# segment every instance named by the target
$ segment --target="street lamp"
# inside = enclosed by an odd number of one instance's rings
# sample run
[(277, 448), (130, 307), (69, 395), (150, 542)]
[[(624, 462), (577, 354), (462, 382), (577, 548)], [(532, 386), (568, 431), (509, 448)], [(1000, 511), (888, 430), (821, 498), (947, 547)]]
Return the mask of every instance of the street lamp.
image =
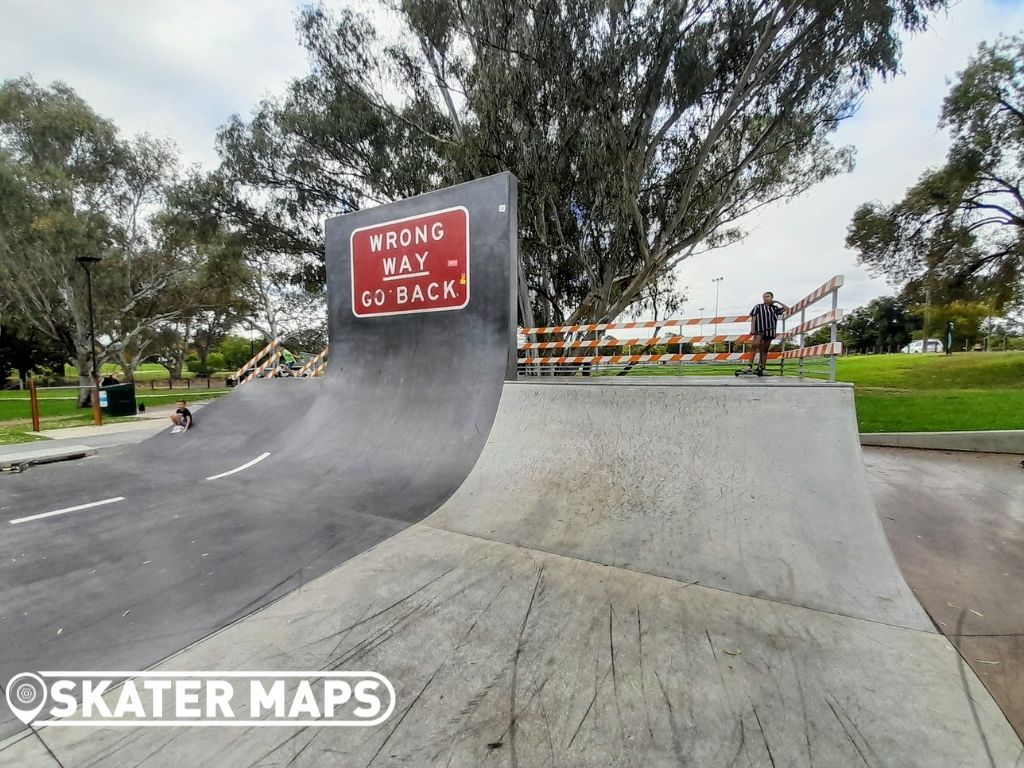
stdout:
[[(712, 280), (712, 281), (716, 286), (716, 293), (715, 316), (717, 320), (719, 310), (719, 299), (720, 283), (725, 279), (721, 276)], [(718, 336), (718, 324), (716, 321), (715, 326), (715, 335)]]
[(700, 336), (703, 337), (703, 318), (706, 307), (699, 307), (699, 311), (701, 320), (700, 327)]
[(94, 309), (91, 278), (91, 267), (100, 261), (100, 257), (80, 256), (76, 258), (76, 262), (83, 267), (87, 277), (87, 294), (90, 330), (90, 349), (92, 361), (91, 370), (93, 383), (92, 402), (94, 421), (95, 425), (102, 425), (102, 419), (99, 398), (99, 381), (96, 350), (96, 341), (94, 321)]

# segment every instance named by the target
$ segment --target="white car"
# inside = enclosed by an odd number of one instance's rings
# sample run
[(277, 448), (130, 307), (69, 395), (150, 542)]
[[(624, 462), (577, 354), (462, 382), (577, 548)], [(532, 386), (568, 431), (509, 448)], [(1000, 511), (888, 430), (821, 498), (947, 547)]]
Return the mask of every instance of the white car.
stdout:
[(927, 344), (927, 349), (924, 349), (924, 340), (916, 340), (901, 348), (900, 352), (912, 354), (917, 353), (921, 353), (925, 351), (930, 352), (935, 352), (940, 353), (945, 351), (944, 343), (939, 339), (929, 338)]

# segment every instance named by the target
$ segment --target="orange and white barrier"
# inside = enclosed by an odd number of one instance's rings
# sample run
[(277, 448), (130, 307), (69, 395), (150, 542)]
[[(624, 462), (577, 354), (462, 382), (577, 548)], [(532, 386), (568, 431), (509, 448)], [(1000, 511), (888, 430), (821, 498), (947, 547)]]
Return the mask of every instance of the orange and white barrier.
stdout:
[(791, 307), (787, 318), (793, 316), (827, 296), (837, 291), (844, 283), (844, 277), (838, 274), (816, 289), (810, 294)]
[(278, 372), (278, 367), (281, 357), (281, 353), (279, 348), (275, 348), (268, 364), (269, 370), (266, 375), (267, 378), (273, 378), (277, 376)]
[[(680, 354), (668, 353), (664, 354), (584, 356), (522, 358), (517, 361), (521, 365), (568, 365), (595, 364), (614, 365), (646, 363), (689, 362), (742, 362), (752, 360), (753, 352), (736, 353), (692, 353)], [(782, 355), (777, 352), (769, 353), (769, 359), (779, 359)]]
[(837, 308), (801, 324), (791, 329), (786, 330), (782, 335), (785, 339), (793, 336), (800, 335), (835, 322), (839, 322), (843, 317), (843, 311)]
[(329, 347), (325, 347), (324, 350), (306, 363), (295, 375), (300, 378), (307, 375), (316, 376), (318, 371), (326, 365), (326, 360), (328, 353)]
[(726, 316), (702, 318), (689, 318), (671, 319), (660, 321), (644, 321), (555, 326), (524, 328), (519, 329), (519, 335), (542, 335), (564, 333), (588, 333), (612, 329), (656, 328), (675, 326), (685, 326), (705, 324), (726, 324), (746, 322), (750, 319), (748, 315), (740, 316)]
[(656, 337), (652, 338), (639, 338), (620, 340), (609, 336), (599, 340), (581, 340), (554, 342), (527, 342), (519, 345), (520, 350), (546, 349), (620, 347), (629, 346), (646, 346), (702, 343), (750, 342), (753, 337), (748, 334), (733, 334), (731, 335), (697, 336), (690, 337), (682, 336)]
[[(233, 377), (238, 384), (241, 384), (253, 377), (256, 371), (257, 365), (261, 359), (273, 350), (278, 349), (280, 345), (280, 339), (274, 339), (265, 346), (247, 362), (235, 372)], [(242, 378), (244, 374), (246, 378)]]
[(821, 357), (837, 355), (841, 355), (843, 347), (842, 342), (830, 343), (832, 342), (784, 351), (779, 355), (784, 359), (795, 359), (815, 357)]
[[(724, 352), (602, 355), (593, 353), (611, 348), (646, 347), (703, 344), (748, 343), (754, 340), (750, 332), (719, 333), (694, 336), (682, 335), (682, 327), (707, 324), (718, 326), (751, 322), (749, 315), (688, 318), (671, 318), (666, 320), (531, 327), (519, 329), (520, 342), (518, 348), (524, 355), (517, 360), (519, 366), (567, 366), (590, 365), (625, 366), (652, 363), (738, 363), (752, 361), (753, 352)], [(768, 359), (778, 361), (781, 367), (786, 360), (798, 360), (800, 376), (804, 374), (804, 360), (817, 357), (829, 357), (829, 377), (835, 381), (835, 356), (842, 353), (842, 344), (836, 340), (836, 325), (843, 317), (843, 311), (837, 307), (837, 292), (844, 282), (843, 275), (836, 275), (794, 304), (786, 315), (786, 319), (799, 316), (799, 324), (787, 330), (784, 319), (778, 338), (785, 344), (799, 338), (800, 348), (769, 353)], [(679, 335), (657, 336), (619, 339), (607, 334), (597, 338), (581, 338), (589, 334), (599, 334), (610, 330), (652, 328), (656, 334), (663, 329), (680, 328)], [(831, 342), (805, 347), (804, 340), (809, 332), (827, 326), (832, 326)], [(831, 297), (832, 309), (806, 321), (807, 308), (827, 297)], [(554, 350), (587, 350), (590, 354), (543, 356), (536, 353)], [(536, 336), (554, 336), (558, 340), (534, 341)]]

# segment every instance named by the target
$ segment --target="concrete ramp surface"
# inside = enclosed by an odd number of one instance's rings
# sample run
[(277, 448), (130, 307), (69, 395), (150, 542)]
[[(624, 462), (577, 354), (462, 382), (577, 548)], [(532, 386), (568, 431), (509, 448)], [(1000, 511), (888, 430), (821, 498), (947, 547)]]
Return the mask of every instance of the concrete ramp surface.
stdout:
[[(49, 730), (44, 737), (66, 767), (102, 763), (134, 765), (581, 766), (1016, 766), (1023, 760), (1020, 742), (987, 692), (949, 643), (930, 626), (898, 573), (865, 490), (848, 388), (772, 382), (766, 386), (713, 382), (673, 384), (638, 382), (506, 385), (488, 442), (461, 489), (435, 513), (254, 615), (170, 658), (165, 669), (371, 669), (387, 675), (397, 689), (397, 707), (389, 722), (372, 729), (263, 728), (102, 731)], [(0, 750), (3, 765), (45, 764), (40, 744), (29, 736)], [(787, 481), (757, 486), (765, 471)]]
[(750, 383), (734, 379), (616, 379), (611, 377), (546, 384), (510, 383), (505, 386), (495, 426), (474, 471), (444, 507), (426, 521), (433, 526), (534, 549), (804, 607), (918, 629), (931, 629), (932, 625), (906, 585), (891, 554), (868, 491), (857, 438), (852, 386), (778, 381)]

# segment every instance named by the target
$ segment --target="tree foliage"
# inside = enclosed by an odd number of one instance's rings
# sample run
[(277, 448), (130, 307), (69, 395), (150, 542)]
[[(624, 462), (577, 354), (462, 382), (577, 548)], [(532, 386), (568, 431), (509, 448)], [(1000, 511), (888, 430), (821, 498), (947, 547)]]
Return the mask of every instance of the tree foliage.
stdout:
[(922, 28), (927, 12), (942, 5), (941, 0), (857, 0), (792, 3), (732, 0), (630, 2), (534, 0), (396, 0), (388, 6), (403, 28), (399, 40), (387, 40), (367, 17), (347, 8), (334, 15), (319, 6), (300, 11), (299, 33), (310, 59), (310, 74), (292, 83), (283, 96), (260, 103), (249, 121), (234, 117), (218, 135), (223, 167), (205, 186), (216, 210), (259, 251), (292, 256), (296, 280), (322, 284), (322, 222), (325, 217), (508, 169), (520, 179), (521, 248), (520, 311), (525, 323), (611, 320), (644, 298), (649, 285), (668, 282), (673, 268), (693, 253), (737, 240), (745, 215), (764, 205), (796, 196), (817, 182), (851, 167), (851, 152), (829, 144), (829, 135), (853, 110), (872, 77), (897, 70), (900, 28)]
[(840, 324), (840, 336), (848, 351), (862, 353), (886, 351), (890, 352), (897, 351), (910, 342), (913, 337), (913, 331), (921, 327), (917, 317), (913, 314), (906, 298), (884, 296), (873, 300), (863, 307), (859, 307), (847, 315)]
[[(984, 328), (994, 312), (991, 304), (983, 302), (955, 300), (947, 304), (928, 307), (930, 336), (945, 340), (948, 322), (954, 322), (954, 346), (967, 344), (968, 349), (982, 338)], [(923, 305), (913, 305), (910, 309), (913, 316), (923, 320), (926, 309)]]
[(1024, 39), (1015, 37), (980, 46), (977, 54), (959, 74), (943, 104), (940, 125), (950, 131), (952, 142), (944, 167), (926, 172), (899, 202), (888, 206), (876, 201), (863, 204), (854, 213), (846, 244), (857, 251), (860, 259), (873, 273), (883, 274), (894, 282), (928, 283), (957, 299), (969, 299), (979, 286), (999, 306), (1020, 299), (1024, 248), (1024, 197), (1020, 186), (1024, 170)]
[(97, 363), (117, 359), (131, 378), (136, 366), (168, 336), (167, 326), (187, 316), (196, 326), (203, 312), (224, 318), (239, 304), (229, 283), (232, 261), (231, 252), (168, 202), (179, 183), (177, 151), (169, 142), (143, 135), (123, 140), (113, 124), (95, 113), (72, 89), (58, 82), (46, 89), (27, 77), (0, 84), (0, 295), (32, 328), (58, 344), (77, 365), (84, 384), (91, 369), (86, 273), (76, 261), (78, 257), (100, 258), (91, 268), (97, 342)]
[(110, 357), (115, 349), (126, 344), (163, 314), (174, 312), (161, 304), (162, 294), (180, 274), (180, 263), (157, 248), (147, 220), (175, 159), (171, 147), (145, 136), (127, 142), (120, 139), (113, 124), (95, 114), (70, 88), (59, 83), (46, 90), (29, 79), (6, 81), (0, 88), (0, 288), (28, 323), (61, 345), (84, 373), (89, 370), (90, 345), (85, 273), (76, 262), (77, 256), (103, 259), (93, 270), (97, 336), (103, 335), (101, 359)]
[(66, 352), (50, 338), (45, 336), (22, 320), (15, 314), (8, 311), (4, 313), (2, 327), (0, 331), (0, 387), (4, 384), (12, 371), (16, 372), (19, 380), (23, 383), (30, 372), (48, 368), (63, 372), (63, 367), (68, 358)]

